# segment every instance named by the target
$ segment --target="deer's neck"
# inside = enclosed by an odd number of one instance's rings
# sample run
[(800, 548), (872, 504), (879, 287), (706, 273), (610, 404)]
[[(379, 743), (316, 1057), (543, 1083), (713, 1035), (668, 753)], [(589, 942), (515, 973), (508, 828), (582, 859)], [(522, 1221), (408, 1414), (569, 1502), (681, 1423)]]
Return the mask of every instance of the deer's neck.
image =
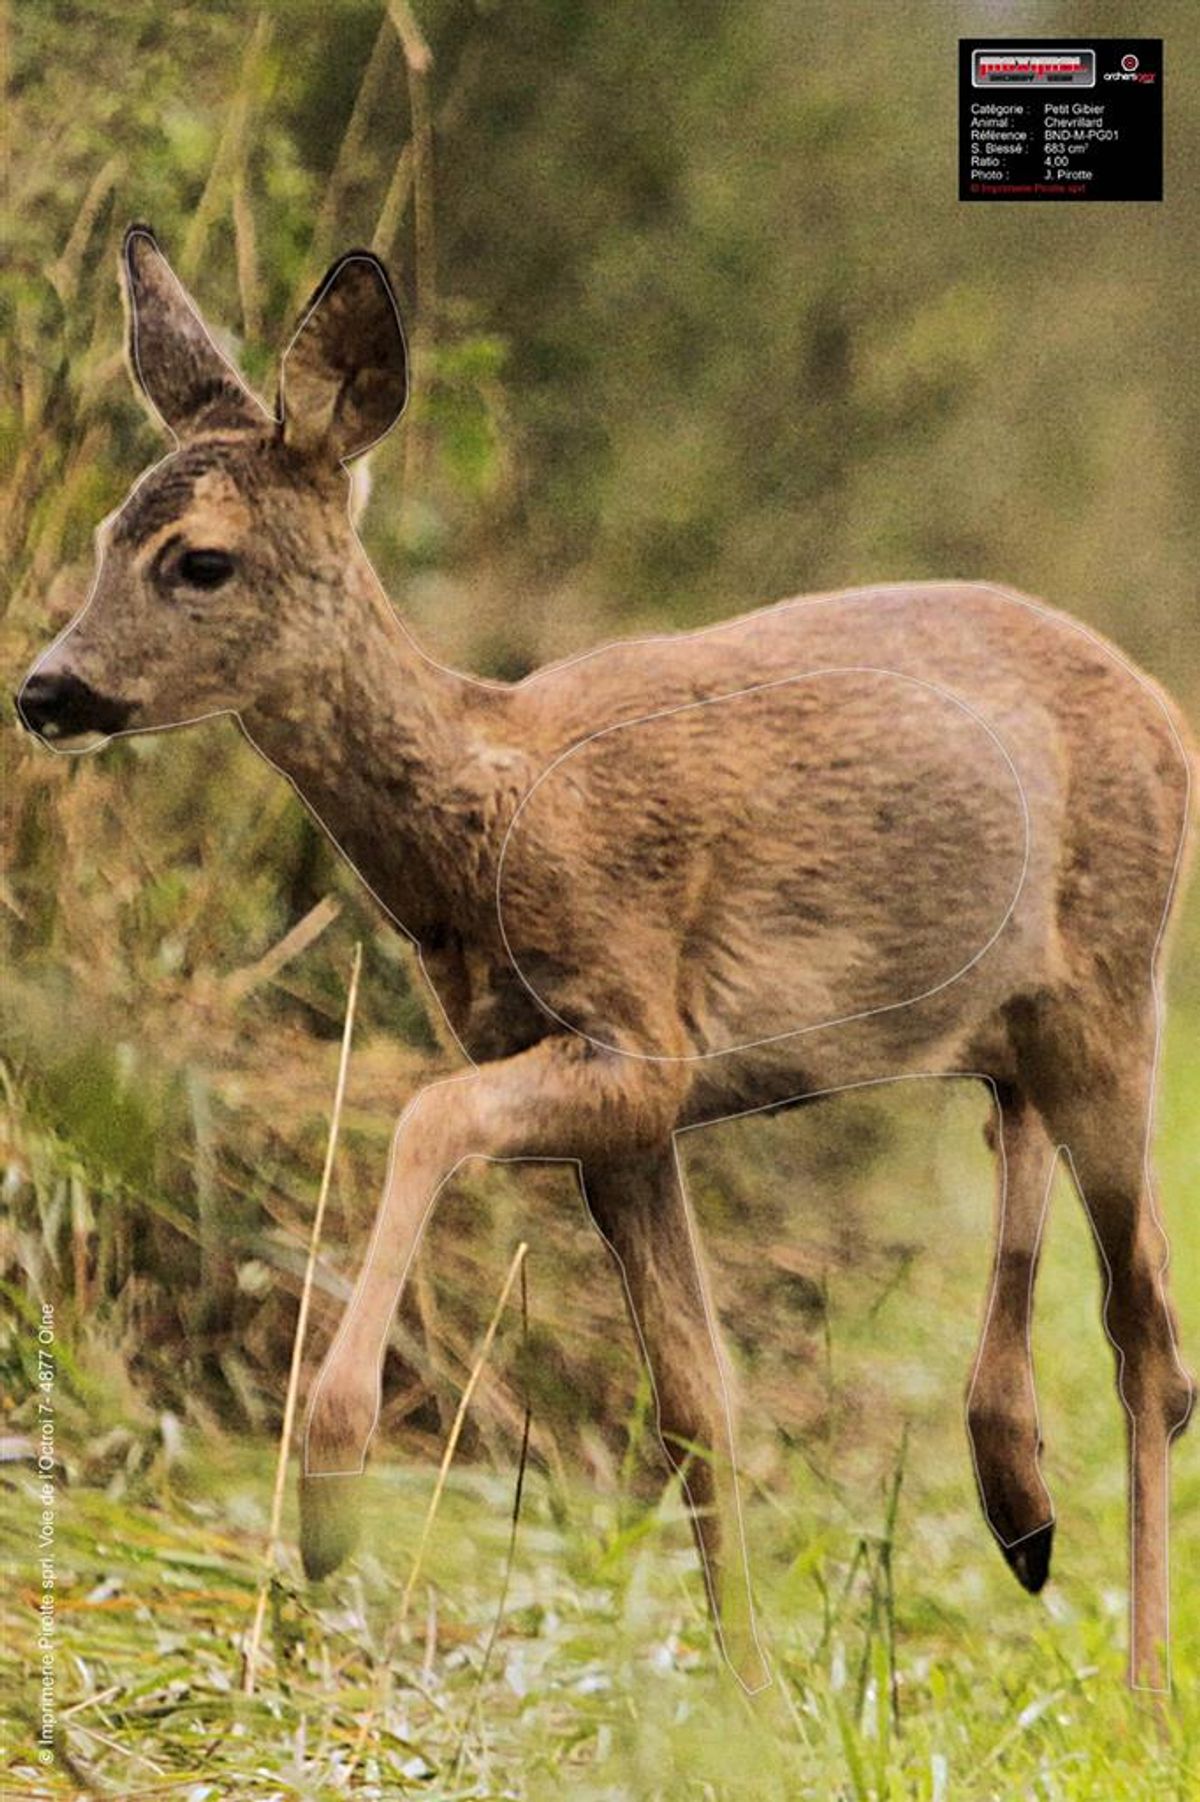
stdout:
[(485, 824), (497, 816), (485, 792), (495, 787), (494, 772), (509, 761), (493, 734), (504, 693), (439, 667), (421, 652), (382, 597), (355, 595), (337, 663), (295, 678), (289, 693), (273, 695), (270, 706), (244, 721), (251, 740), (287, 775), (338, 846), (400, 925), (424, 943), (467, 925), (482, 903), (489, 865)]

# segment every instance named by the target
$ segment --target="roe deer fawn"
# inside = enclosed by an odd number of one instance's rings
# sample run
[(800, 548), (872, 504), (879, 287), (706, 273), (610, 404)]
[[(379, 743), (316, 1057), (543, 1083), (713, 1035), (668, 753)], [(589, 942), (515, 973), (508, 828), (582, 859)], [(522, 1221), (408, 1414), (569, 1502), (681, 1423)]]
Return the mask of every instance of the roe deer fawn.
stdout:
[(1085, 1201), (1105, 1274), (1104, 1314), (1128, 1422), (1132, 1681), (1151, 1688), (1167, 1682), (1169, 1446), (1192, 1406), (1165, 1288), (1166, 1245), (1150, 1193), (1148, 1147), (1159, 1025), (1156, 962), (1187, 835), (1190, 757), (1182, 724), (1158, 688), (1090, 630), (1016, 593), (978, 582), (911, 583), (790, 600), (705, 630), (611, 644), (507, 685), (453, 673), (420, 652), (382, 594), (349, 520), (347, 464), (391, 428), (407, 399), (406, 345), (386, 273), (369, 253), (344, 256), (324, 278), (283, 359), (277, 417), (266, 411), (219, 352), (146, 228), (130, 229), (123, 258), (135, 377), (177, 442), (98, 534), (99, 566), (89, 604), (28, 676), (18, 701), (25, 723), (47, 741), (141, 731), (226, 712), (293, 785), (387, 910), (418, 944), (428, 978), (473, 1068), (421, 1092), (400, 1119), (373, 1237), (352, 1301), (310, 1396), (301, 1540), (309, 1573), (329, 1570), (349, 1547), (348, 1496), (374, 1427), (388, 1324), (433, 1198), (465, 1158), (565, 1160), (577, 1166), (588, 1210), (616, 1259), (653, 1387), (662, 1446), (682, 1477), (714, 1617), (730, 1662), (748, 1688), (769, 1680), (755, 1631), (738, 1505), (725, 1371), (674, 1144), (681, 1129), (859, 1084), (920, 1075), (972, 1075), (992, 1087), (999, 1195), (991, 1297), (967, 1397), (979, 1493), (994, 1536), (1026, 1589), (1046, 1581), (1054, 1521), (1044, 1484), (1028, 1337), (1042, 1213), (1060, 1150)]

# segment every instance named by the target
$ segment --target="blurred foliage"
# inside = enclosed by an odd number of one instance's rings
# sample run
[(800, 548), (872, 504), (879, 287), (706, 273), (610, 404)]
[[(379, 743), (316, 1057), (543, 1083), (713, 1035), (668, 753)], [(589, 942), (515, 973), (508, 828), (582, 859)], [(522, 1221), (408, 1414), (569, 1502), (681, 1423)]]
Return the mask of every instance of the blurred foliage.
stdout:
[[(955, 31), (979, 25), (977, 6), (801, 9), (789, 0), (463, 3), (318, 0), (163, 5), (154, 0), (45, 0), (0, 10), (11, 87), (0, 316), (7, 601), (2, 637), (9, 688), (87, 592), (92, 528), (163, 446), (125, 378), (115, 253), (130, 219), (151, 221), (230, 352), (269, 394), (278, 348), (330, 256), (369, 242), (392, 263), (413, 324), (417, 389), (409, 423), (375, 454), (363, 537), (392, 591), (434, 653), (504, 675), (633, 623), (701, 621), (805, 588), (920, 576), (976, 575), (1021, 584), (1109, 631), (1188, 702), (1200, 692), (1194, 463), (1200, 420), (1193, 333), (1199, 71), (1183, 0), (1164, 0), (1156, 25), (1168, 35), (1168, 201), (1163, 207), (961, 207), (954, 197)], [(141, 1395), (197, 1420), (269, 1423), (279, 1404), (353, 940), (367, 944), (361, 1028), (316, 1332), (327, 1334), (372, 1208), (391, 1121), (416, 1083), (448, 1060), (408, 957), (287, 790), (224, 723), (55, 761), (6, 730), (3, 1030), (9, 1109), (2, 1275), (56, 1298), (91, 1356), (120, 1347)], [(867, 1097), (798, 1150), (708, 1147), (695, 1175), (743, 1324), (791, 1307), (808, 1358), (820, 1351), (821, 1286), (786, 1223), (789, 1195), (843, 1186), (844, 1258), (877, 1259), (884, 1284), (913, 1257), (910, 1243), (866, 1251), (848, 1179), (892, 1139), (884, 1102)], [(491, 1172), (464, 1181), (441, 1212), (395, 1337), (389, 1422), (420, 1437), (440, 1430), (516, 1210), (565, 1190)], [(634, 1383), (610, 1353), (618, 1301), (577, 1215), (546, 1201), (535, 1225), (563, 1272), (538, 1360), (540, 1403), (600, 1471), (613, 1456)], [(805, 1426), (807, 1402), (747, 1328), (739, 1339), (789, 1433)], [(1026, 6), (1022, 30), (1121, 30), (1121, 7)], [(742, 1244), (741, 1201), (753, 1188), (766, 1259)], [(516, 1390), (496, 1385), (496, 1432), (520, 1423)], [(7, 1352), (20, 1372), (21, 1317), (13, 1314)], [(273, 948), (297, 928), (294, 956), (272, 963)]]
[[(597, 617), (693, 620), (819, 585), (953, 573), (1017, 582), (1116, 632), (1134, 654), (1196, 687), (1194, 448), (1200, 436), (1200, 385), (1179, 351), (1195, 324), (1190, 281), (1197, 236), (1195, 51), (1183, 30), (1170, 42), (1167, 204), (1158, 206), (961, 206), (954, 197), (953, 18), (910, 0), (843, 31), (780, 0), (669, 0), (592, 9), (555, 0), (423, 7), (434, 140), (425, 245), (413, 230), (409, 86), (400, 38), (377, 0), (163, 9), (153, 0), (47, 0), (13, 15), (10, 257), (0, 290), (9, 382), (1, 434), (16, 503), (6, 511), (24, 635), (36, 642), (51, 577), (85, 550), (96, 518), (160, 446), (120, 370), (115, 245), (131, 217), (150, 219), (231, 348), (269, 391), (277, 348), (329, 255), (359, 240), (387, 254), (417, 316), (419, 405), (408, 434), (379, 453), (366, 537), (401, 600), (408, 586), (431, 641), (492, 662), (594, 636)], [(1024, 27), (1069, 30), (1084, 8), (1043, 3)], [(483, 598), (501, 609), (507, 643), (490, 642), (472, 616)], [(1088, 6), (1087, 30), (1121, 29), (1120, 7)], [(1166, 4), (1163, 31), (1187, 13)]]

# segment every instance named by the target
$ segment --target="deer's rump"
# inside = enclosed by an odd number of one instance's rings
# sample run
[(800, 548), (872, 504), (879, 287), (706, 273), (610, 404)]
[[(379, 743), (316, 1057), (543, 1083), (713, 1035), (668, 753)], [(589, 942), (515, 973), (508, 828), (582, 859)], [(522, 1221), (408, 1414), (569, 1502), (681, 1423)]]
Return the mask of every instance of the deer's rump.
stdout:
[(598, 1045), (659, 1056), (713, 1057), (911, 1004), (947, 987), (979, 962), (1004, 931), (1019, 897), (1028, 862), (1029, 817), (1021, 782), (1006, 744), (965, 700), (934, 683), (885, 669), (857, 665), (806, 670), (608, 726), (568, 748), (532, 783), (512, 820), (499, 865), (496, 900), (507, 953), (521, 981), (555, 1019)]

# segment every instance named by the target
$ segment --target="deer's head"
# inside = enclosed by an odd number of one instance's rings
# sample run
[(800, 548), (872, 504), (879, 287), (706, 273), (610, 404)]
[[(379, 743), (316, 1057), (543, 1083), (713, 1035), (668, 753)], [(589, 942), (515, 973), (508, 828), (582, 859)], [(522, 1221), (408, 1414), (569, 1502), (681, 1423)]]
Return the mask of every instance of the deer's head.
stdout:
[(277, 417), (264, 408), (218, 349), (148, 229), (134, 226), (126, 236), (122, 261), (133, 376), (175, 442), (175, 449), (146, 473), (97, 533), (97, 569), (89, 599), (73, 623), (35, 664), (17, 697), (25, 724), (50, 743), (178, 724), (226, 711), (241, 715), (334, 679), (343, 651), (342, 595), (350, 565), (365, 561), (349, 518), (347, 463), (382, 437), (399, 417), (407, 396), (407, 355), (399, 314), (382, 265), (369, 253), (350, 253), (331, 267), (304, 314), (281, 364)]

